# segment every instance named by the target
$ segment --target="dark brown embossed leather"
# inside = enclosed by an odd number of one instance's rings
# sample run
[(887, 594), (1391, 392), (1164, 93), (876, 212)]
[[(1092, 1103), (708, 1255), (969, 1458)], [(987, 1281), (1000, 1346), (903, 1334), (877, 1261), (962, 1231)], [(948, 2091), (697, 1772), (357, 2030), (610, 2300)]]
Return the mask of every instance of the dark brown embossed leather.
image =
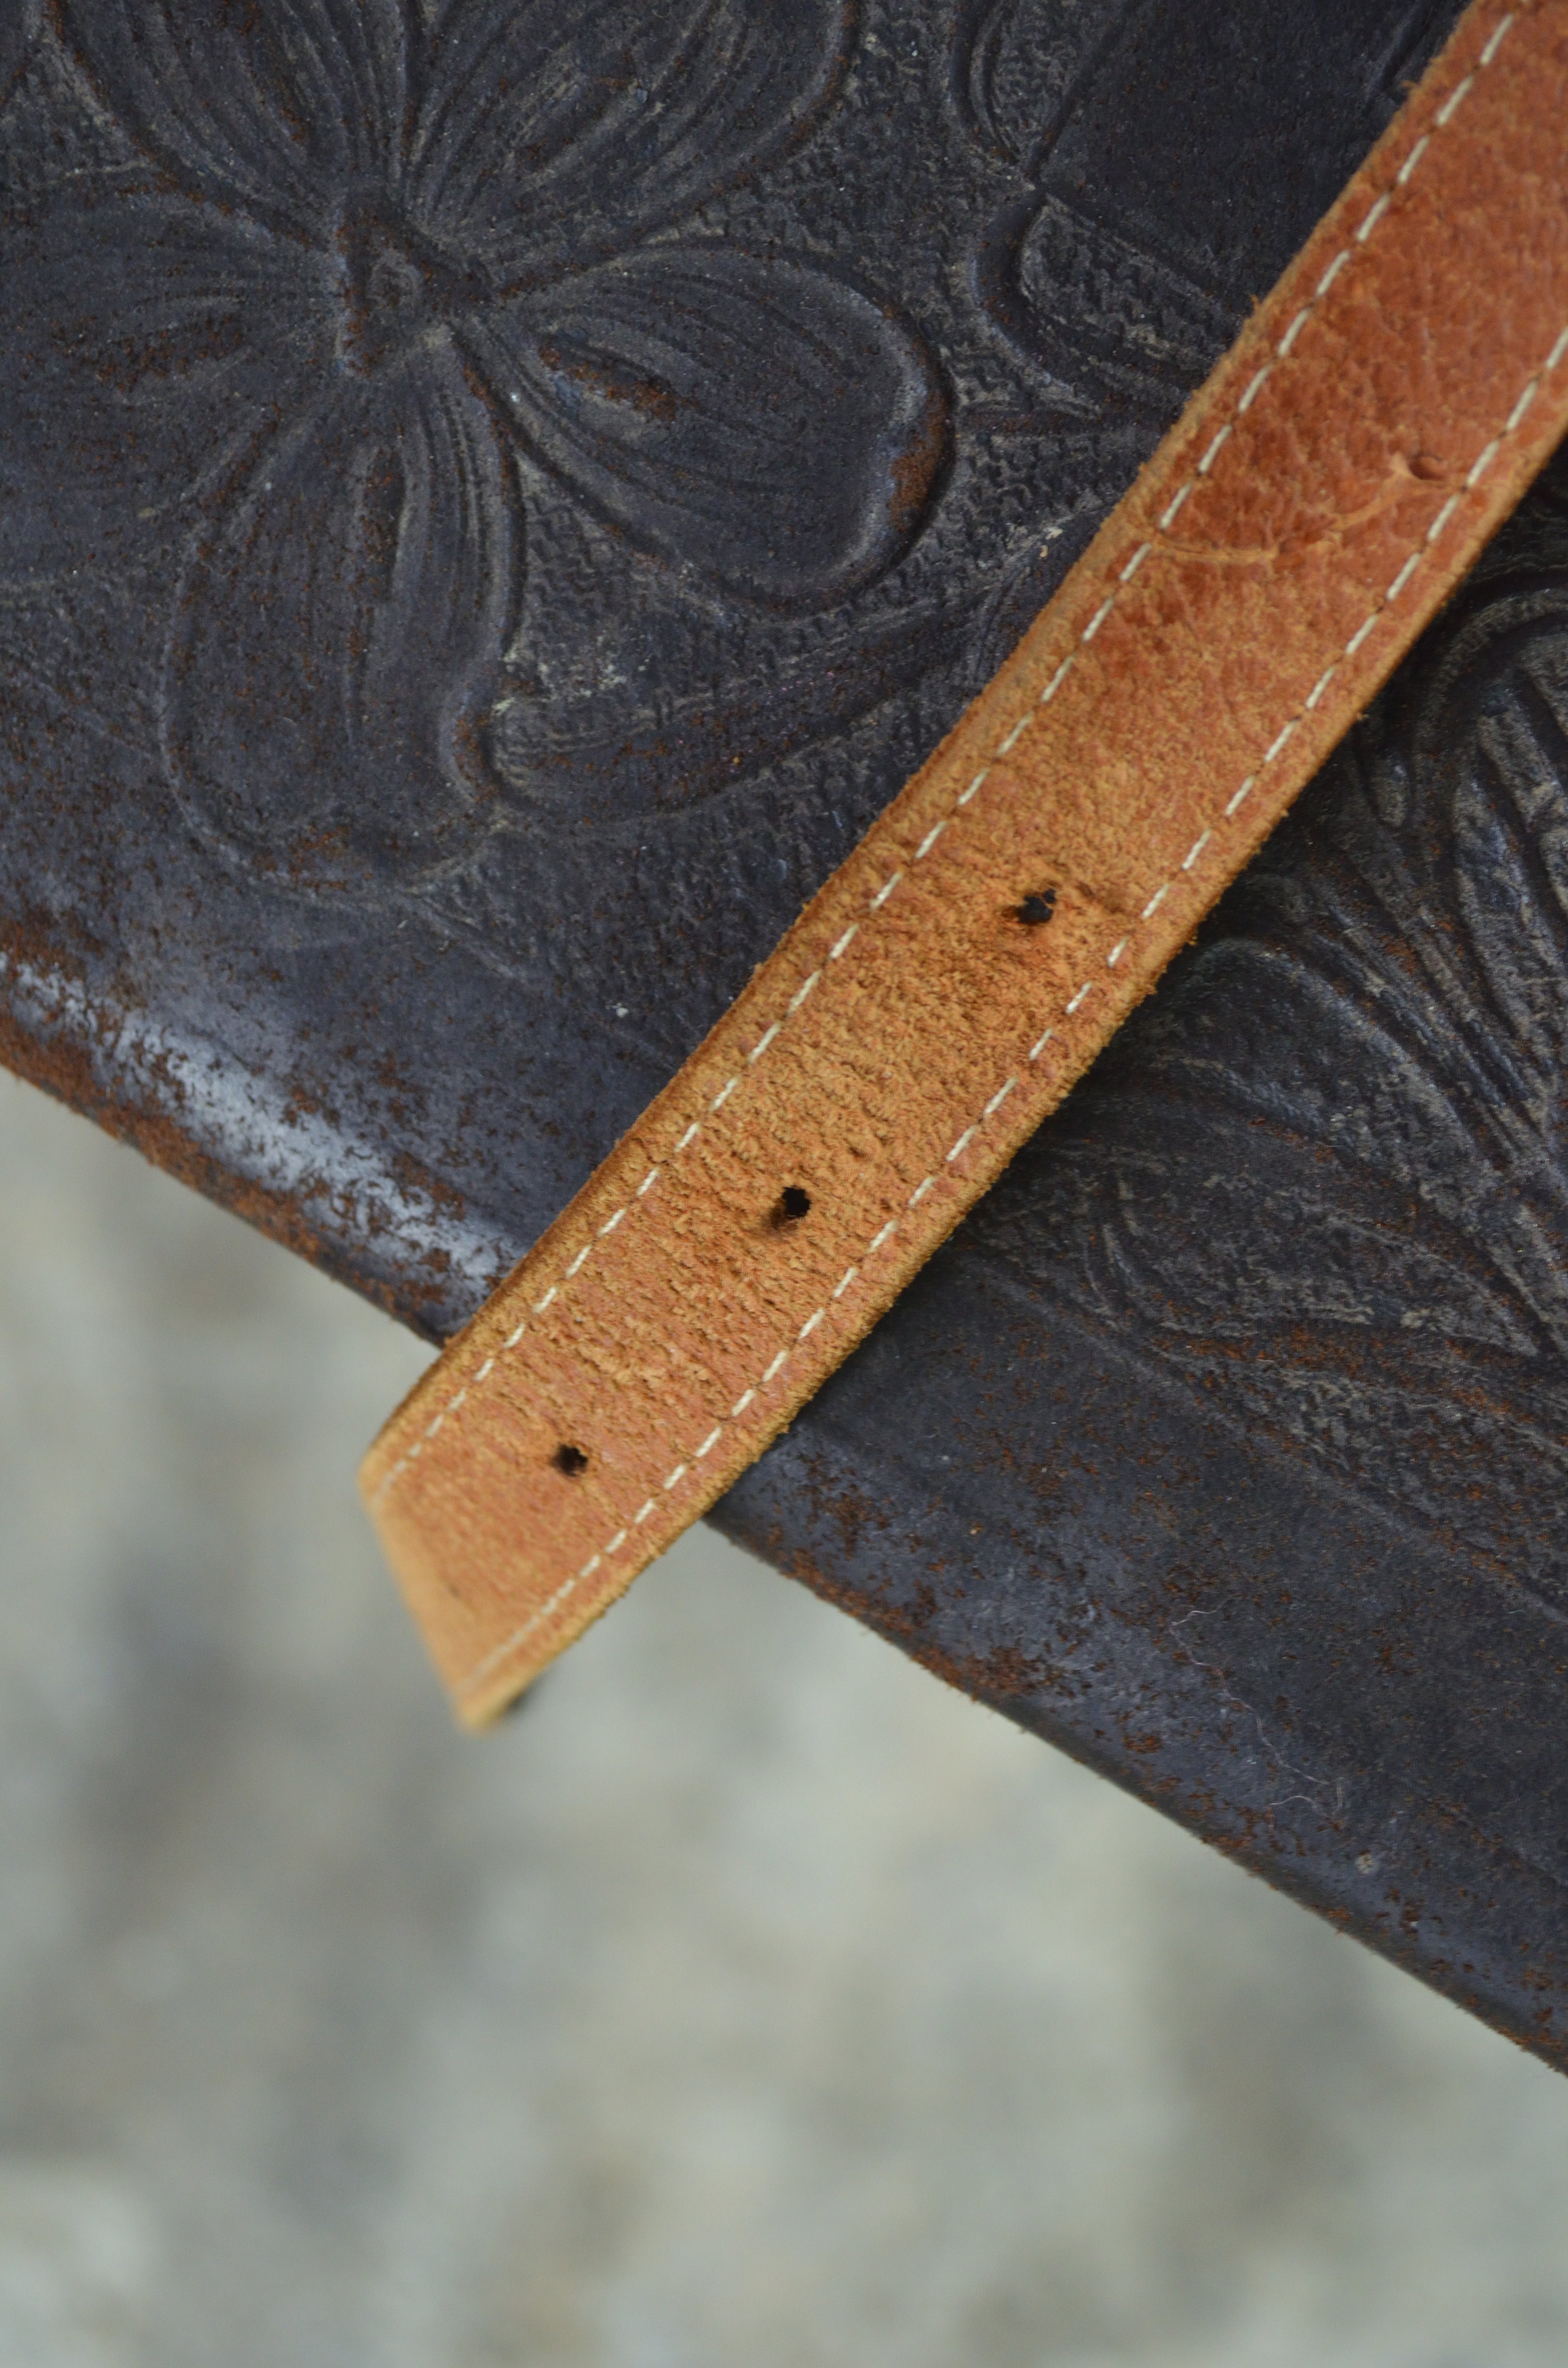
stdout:
[(1559, 132), (1568, 97), (1568, 24), (1551, 5), (1504, 6), (1474, 6), (1413, 98), (992, 684), (812, 904), (714, 1032), (394, 1418), (365, 1467), (370, 1508), (464, 1718), (489, 1717), (754, 1459), (858, 1341), (1093, 1058), (1376, 690), (1553, 449), (1568, 415), (1568, 216)]

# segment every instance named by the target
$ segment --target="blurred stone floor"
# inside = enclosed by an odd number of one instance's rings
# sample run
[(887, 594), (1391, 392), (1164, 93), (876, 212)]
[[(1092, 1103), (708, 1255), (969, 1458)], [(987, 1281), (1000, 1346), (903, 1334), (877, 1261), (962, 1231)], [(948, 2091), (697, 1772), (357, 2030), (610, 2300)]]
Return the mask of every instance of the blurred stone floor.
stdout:
[(1568, 2354), (1568, 2085), (706, 1532), (652, 1572), (496, 1737), (465, 1742), (450, 1726), (357, 1510), (356, 1456), (425, 1356), (390, 1324), (13, 1082), (0, 1078), (0, 2368), (1559, 2368)]

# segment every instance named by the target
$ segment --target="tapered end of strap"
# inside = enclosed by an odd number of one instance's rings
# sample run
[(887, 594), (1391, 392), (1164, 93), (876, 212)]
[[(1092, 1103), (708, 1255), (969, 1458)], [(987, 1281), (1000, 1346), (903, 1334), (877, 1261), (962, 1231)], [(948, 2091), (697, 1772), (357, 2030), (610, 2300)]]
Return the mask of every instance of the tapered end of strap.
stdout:
[(1568, 10), (1488, 1), (1471, 9), (1445, 53), (994, 682), (813, 902), (710, 1037), (389, 1424), (364, 1467), (369, 1508), (465, 1724), (490, 1719), (749, 1465), (868, 1330), (1104, 1045), (1381, 684), (1551, 453), (1568, 421)]

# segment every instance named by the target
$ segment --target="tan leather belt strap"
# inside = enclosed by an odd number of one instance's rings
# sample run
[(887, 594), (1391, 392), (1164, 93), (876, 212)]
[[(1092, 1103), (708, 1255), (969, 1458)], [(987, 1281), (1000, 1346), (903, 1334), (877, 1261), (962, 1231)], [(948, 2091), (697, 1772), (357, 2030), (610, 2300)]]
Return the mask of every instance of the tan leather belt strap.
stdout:
[(363, 1471), (371, 1514), (465, 1723), (492, 1717), (754, 1460), (869, 1328), (1107, 1042), (1398, 662), (1552, 450), (1568, 416), (1568, 0), (1480, 0), (1372, 154), (994, 680), (814, 900), (721, 1023), (386, 1427)]

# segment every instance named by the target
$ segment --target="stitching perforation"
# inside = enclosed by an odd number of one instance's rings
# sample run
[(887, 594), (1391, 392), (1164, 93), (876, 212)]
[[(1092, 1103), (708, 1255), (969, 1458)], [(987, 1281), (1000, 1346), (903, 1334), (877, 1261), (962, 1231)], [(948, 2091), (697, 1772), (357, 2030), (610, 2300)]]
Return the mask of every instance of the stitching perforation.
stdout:
[[(494, 1649), (464, 1682), (464, 1691), (472, 1691), (506, 1656), (518, 1650), (571, 1594), (619, 1549), (628, 1533), (624, 1529), (617, 1539), (599, 1551), (514, 1634)], [(859, 1278), (861, 1264), (885, 1247), (897, 1231), (896, 1221), (888, 1221), (869, 1243), (860, 1261), (850, 1267), (828, 1301), (813, 1312), (798, 1332), (796, 1346), (811, 1338)], [(1011, 1076), (986, 1104), (980, 1119), (961, 1134), (946, 1156), (944, 1165), (952, 1165), (971, 1146), (986, 1122), (998, 1113), (1018, 1083)], [(746, 1391), (732, 1410), (731, 1422), (737, 1421), (780, 1375), (790, 1360), (790, 1350), (779, 1350), (765, 1371), (757, 1386)], [(1195, 865), (1215, 834), (1210, 830), (1200, 836), (1183, 865), (1185, 871)], [(1029, 1050), (1028, 1061), (1035, 1064), (1056, 1036), (1054, 1029), (1048, 1029)], [(908, 1206), (915, 1208), (936, 1188), (938, 1178), (927, 1176), (911, 1197)], [(1145, 919), (1160, 907), (1174, 882), (1166, 881), (1144, 906)], [(1249, 776), (1225, 810), (1231, 814), (1256, 785), (1256, 775)], [(1381, 605), (1346, 646), (1358, 645), (1384, 611)], [(719, 1424), (693, 1461), (710, 1452), (727, 1425)], [(1087, 996), (1092, 983), (1083, 985), (1064, 1008), (1074, 1013)], [(1559, 361), (1568, 351), (1567, 328), (1552, 349)], [(1129, 940), (1124, 938), (1107, 959), (1113, 963)], [(671, 1489), (688, 1468), (684, 1464), (665, 1486)], [(1273, 745), (1277, 751), (1286, 735), (1280, 734)], [(1406, 579), (1403, 569), (1395, 586)]]
[[(1394, 177), (1326, 268), (1310, 302), (1293, 316), (1269, 359), (1256, 370), (1226, 420), (1160, 516), (1155, 538), (1145, 538), (1119, 567), (1114, 581), (1041, 692), (1014, 721), (988, 759), (954, 800), (952, 812), (928, 829), (909, 862), (927, 859), (957, 814), (979, 797), (996, 762), (1013, 750), (1038, 712), (1056, 698), (1083, 648), (1092, 643), (1162, 538), (1167, 536), (1189, 497), (1210, 475), (1237, 420), (1250, 410), (1360, 248), (1364, 249), (1389, 211), (1394, 192), (1409, 186), (1432, 146), (1434, 133), (1451, 125), (1483, 69), (1493, 63), (1516, 18), (1511, 12), (1493, 29), (1476, 67), (1464, 76), (1403, 159)], [(1247, 776), (1222, 810), (1225, 820), (1234, 819), (1266, 768), (1278, 759), (1305, 714), (1317, 705), (1338, 666), (1359, 650), (1375, 628), (1388, 601), (1398, 597), (1425, 555), (1420, 548), (1406, 563), (1382, 603), (1369, 615), (1299, 710), (1281, 728), (1253, 775)], [(389, 1469), (375, 1492), (380, 1501), (473, 1389), (482, 1387), (498, 1368), (498, 1357), (516, 1350), (530, 1326), (525, 1318), (467, 1385), (441, 1408), (416, 1445)], [(1464, 483), (1472, 491), (1529, 411), (1540, 383), (1568, 354), (1566, 327), (1545, 362), (1522, 392), (1502, 433), (1479, 455)], [(747, 1071), (760, 1062), (824, 975), (821, 966), (795, 991), (782, 1018), (773, 1023), (744, 1059)], [(508, 1640), (466, 1683), (472, 1685), (505, 1653), (515, 1650), (575, 1585), (570, 1580), (517, 1635)], [(580, 1248), (534, 1309), (536, 1318), (547, 1313), (564, 1284), (583, 1271), (594, 1246), (593, 1240)], [(868, 915), (881, 913), (905, 878), (899, 868), (869, 897)], [(1459, 506), (1459, 495), (1450, 497), (1425, 534), (1425, 549), (1435, 544)], [(705, 1120), (688, 1123), (668, 1159), (681, 1159), (699, 1141)], [(1151, 921), (1176, 884), (1169, 879), (1156, 887), (1142, 908), (1142, 922)], [(717, 1116), (743, 1083), (739, 1073), (731, 1076), (709, 1106), (708, 1119)], [(858, 920), (842, 933), (825, 960), (839, 962), (862, 927)], [(598, 1227), (596, 1239), (608, 1236), (632, 1209), (629, 1201)], [(1183, 861), (1182, 871), (1191, 871), (1215, 834), (1205, 832)], [(1063, 1007), (1075, 1015), (1091, 993), (1094, 981), (1085, 981)], [(1124, 935), (1105, 957), (1108, 968), (1117, 967), (1136, 931)], [(1028, 1053), (1028, 1063), (1037, 1064), (1056, 1032), (1048, 1028)], [(641, 1183), (633, 1200), (645, 1200), (664, 1169), (655, 1164)], [(897, 1223), (889, 1221), (864, 1253), (869, 1258), (892, 1239)], [(788, 1360), (782, 1351), (762, 1382), (767, 1385)], [(732, 1411), (733, 1421), (756, 1399), (749, 1390)], [(909, 1203), (913, 1208), (935, 1184), (928, 1177)], [(639, 1526), (654, 1509), (652, 1498), (630, 1525)], [(854, 1267), (833, 1298), (851, 1287)]]

